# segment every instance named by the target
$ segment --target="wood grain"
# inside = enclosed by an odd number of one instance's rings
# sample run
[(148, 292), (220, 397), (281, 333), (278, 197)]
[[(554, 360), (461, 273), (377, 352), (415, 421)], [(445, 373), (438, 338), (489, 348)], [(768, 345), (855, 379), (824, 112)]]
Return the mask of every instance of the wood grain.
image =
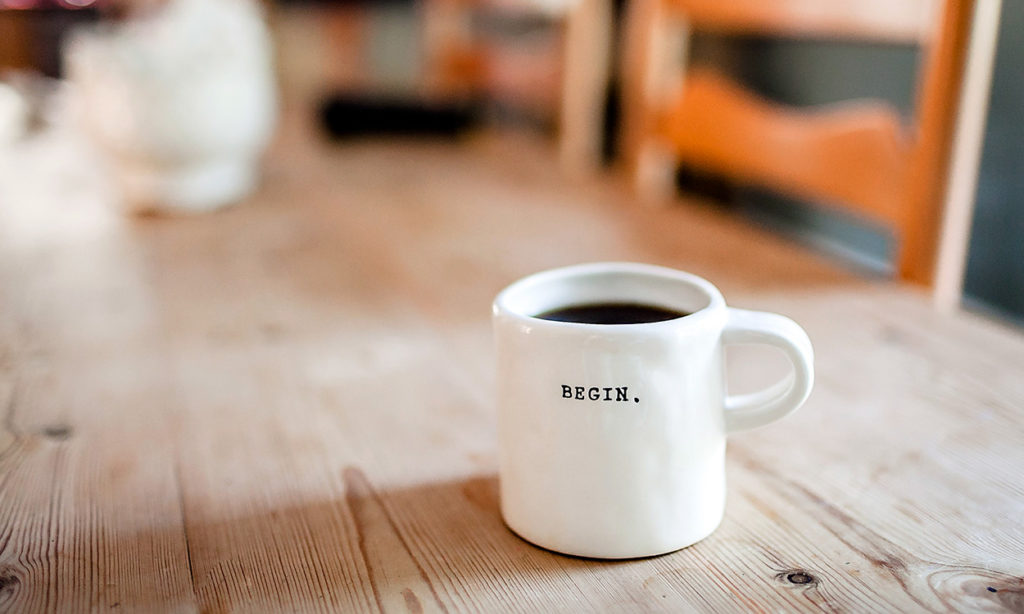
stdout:
[[(482, 135), (465, 143), (364, 143), (327, 147), (295, 112), (287, 114), (258, 195), (236, 208), (203, 217), (121, 219), (80, 175), (41, 183), (26, 165), (52, 157), (25, 154), (0, 161), (0, 611), (388, 611), (431, 612), (728, 611), (1020, 611), (1024, 602), (1023, 449), (1024, 341), (1020, 334), (973, 316), (935, 314), (923, 294), (884, 282), (861, 279), (699, 202), (659, 210), (635, 206), (629, 193), (610, 183), (567, 184), (557, 171), (556, 151), (522, 137)], [(804, 324), (817, 346), (818, 387), (805, 409), (780, 424), (732, 438), (728, 455), (729, 501), (725, 522), (712, 537), (683, 551), (652, 559), (606, 562), (565, 557), (530, 546), (505, 529), (498, 512), (489, 303), (500, 288), (525, 273), (573, 262), (611, 259), (643, 260), (689, 270), (715, 280), (733, 305), (784, 312)], [(739, 352), (729, 356), (731, 384), (753, 386), (766, 370)]]

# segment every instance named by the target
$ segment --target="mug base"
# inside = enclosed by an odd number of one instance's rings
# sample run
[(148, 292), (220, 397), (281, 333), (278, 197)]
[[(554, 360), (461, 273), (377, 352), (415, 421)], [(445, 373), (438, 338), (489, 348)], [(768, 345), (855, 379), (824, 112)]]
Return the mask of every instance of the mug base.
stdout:
[(696, 538), (688, 539), (681, 543), (669, 545), (664, 548), (629, 551), (615, 551), (598, 547), (569, 547), (545, 545), (543, 541), (531, 538), (527, 532), (518, 530), (502, 516), (503, 523), (516, 536), (535, 547), (557, 554), (578, 558), (596, 560), (625, 560), (651, 558), (666, 555), (689, 547), (705, 539), (715, 532), (724, 518), (724, 514), (708, 530), (700, 532)]

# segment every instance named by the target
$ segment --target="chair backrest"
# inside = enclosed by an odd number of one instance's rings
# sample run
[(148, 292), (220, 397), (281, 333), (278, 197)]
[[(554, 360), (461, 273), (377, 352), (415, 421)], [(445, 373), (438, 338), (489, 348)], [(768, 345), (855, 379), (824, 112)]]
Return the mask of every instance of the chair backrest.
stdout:
[[(640, 183), (660, 182), (665, 190), (666, 170), (650, 168), (670, 160), (709, 170), (733, 178), (841, 207), (892, 228), (899, 243), (897, 271), (900, 278), (930, 284), (932, 280), (946, 171), (973, 0), (645, 0), (631, 0), (628, 10), (623, 58), (624, 124), (622, 149), (631, 171)], [(813, 109), (787, 107), (764, 100), (707, 68), (684, 69), (679, 45), (694, 30), (912, 44), (922, 46), (912, 125), (904, 125), (897, 110), (882, 100), (860, 100)], [(662, 156), (651, 155), (651, 149), (663, 151)]]
[(530, 15), (550, 19), (564, 26), (558, 137), (560, 164), (570, 174), (594, 174), (600, 168), (603, 131), (603, 111), (611, 67), (611, 47), (613, 11), (611, 0), (426, 0), (427, 62), (438, 90), (477, 92), (484, 90), (492, 69), (487, 47), (472, 31), (472, 14), (476, 11), (486, 13), (489, 9), (507, 17)]

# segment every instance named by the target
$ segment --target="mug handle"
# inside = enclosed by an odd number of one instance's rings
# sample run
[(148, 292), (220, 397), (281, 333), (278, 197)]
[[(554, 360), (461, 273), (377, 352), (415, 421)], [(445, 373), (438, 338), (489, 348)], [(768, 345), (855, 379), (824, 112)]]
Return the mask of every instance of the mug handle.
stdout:
[(805, 331), (791, 319), (777, 314), (732, 308), (728, 308), (728, 320), (722, 334), (722, 344), (764, 344), (781, 349), (793, 364), (793, 371), (780, 381), (762, 390), (748, 394), (725, 396), (725, 425), (728, 433), (759, 427), (782, 417), (798, 409), (809, 396), (814, 380), (813, 351), (810, 341)]

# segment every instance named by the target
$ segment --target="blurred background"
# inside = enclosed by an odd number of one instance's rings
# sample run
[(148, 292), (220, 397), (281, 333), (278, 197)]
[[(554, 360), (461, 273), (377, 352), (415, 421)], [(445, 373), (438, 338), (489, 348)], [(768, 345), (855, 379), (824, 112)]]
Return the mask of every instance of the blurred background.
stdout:
[[(319, 124), (325, 136), (387, 138), (413, 131), (450, 139), (484, 128), (554, 137), (565, 100), (574, 94), (565, 84), (566, 37), (580, 35), (565, 26), (563, 2), (499, 0), (276, 0), (257, 7), (272, 46), (261, 47), (263, 32), (253, 25), (250, 36), (226, 36), (221, 45), (253, 59), (270, 52), (273, 80), (224, 66), (211, 79), (243, 82), (251, 94), (225, 104), (225, 116), (246, 115), (238, 109), (261, 107), (222, 134), (236, 143), (217, 168), (178, 170), (171, 179), (149, 168), (133, 170), (124, 189), (145, 200), (161, 189), (195, 208), (213, 208), (244, 193), (252, 184), (249, 166), (274, 131), (276, 104), (298, 109)], [(110, 92), (119, 88), (140, 101), (165, 85), (156, 82), (160, 57), (142, 69), (151, 81), (133, 91), (131, 78), (108, 82), (96, 67), (133, 57), (132, 41), (102, 52), (79, 48), (80, 67), (69, 66), (67, 48), (77, 29), (149, 19), (160, 12), (159, 2), (95, 0), (0, 0), (0, 109), (0, 148), (17, 151), (69, 108), (47, 103), (68, 76), (96, 89), (97, 104), (118, 105)], [(1024, 87), (1017, 76), (1024, 57), (1024, 2), (1005, 2), (1002, 11), (964, 281), (966, 305), (1016, 323), (1024, 323), (1024, 171), (1020, 153), (1024, 130), (1018, 116), (1024, 108)], [(881, 41), (858, 43), (806, 39), (786, 40), (750, 35), (705, 34), (692, 38), (689, 52), (692, 62), (714, 65), (768, 99), (803, 106), (861, 97), (883, 98), (909, 117), (915, 101), (915, 74), (923, 56), (914, 45)], [(869, 275), (893, 275), (895, 252), (892, 230), (808, 200), (795, 199), (680, 165), (676, 177), (677, 187), (810, 245)], [(617, 167), (622, 124), (621, 66), (624, 0), (608, 4), (610, 31), (588, 41), (601, 101), (592, 123), (600, 126), (591, 153), (606, 173)], [(138, 135), (118, 134), (99, 123), (100, 142), (121, 152), (132, 150), (136, 159), (174, 155), (181, 159), (211, 145), (180, 141), (138, 143)], [(190, 36), (196, 26), (182, 8), (178, 27), (162, 30), (169, 38)], [(219, 27), (234, 33), (233, 20), (250, 17), (225, 13)], [(188, 53), (168, 42), (166, 57)], [(234, 188), (218, 193), (209, 186), (227, 182)]]

